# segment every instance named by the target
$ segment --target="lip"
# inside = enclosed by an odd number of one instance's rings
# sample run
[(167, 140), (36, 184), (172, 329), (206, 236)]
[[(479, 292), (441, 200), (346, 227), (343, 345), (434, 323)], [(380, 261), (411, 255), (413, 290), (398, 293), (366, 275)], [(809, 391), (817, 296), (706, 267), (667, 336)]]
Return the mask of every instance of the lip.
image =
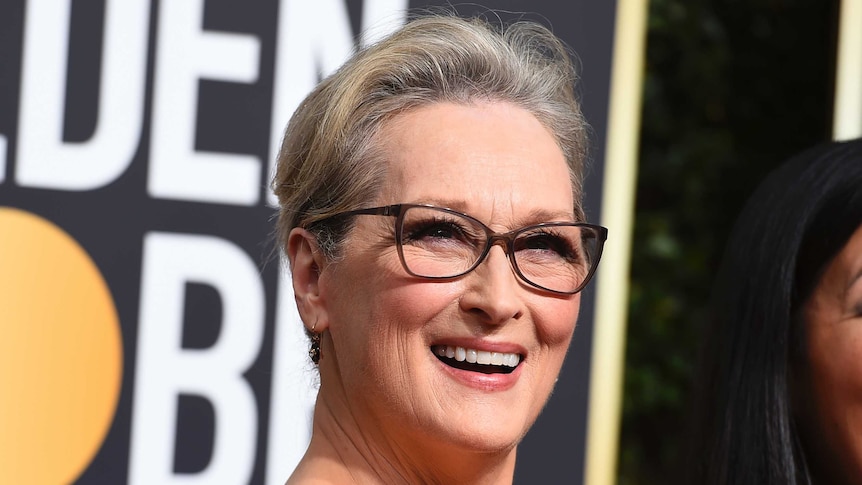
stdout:
[[(501, 392), (512, 388), (519, 381), (523, 363), (527, 356), (526, 350), (520, 345), (509, 343), (478, 341), (474, 339), (448, 339), (437, 341), (427, 347), (433, 361), (453, 380), (464, 386), (487, 392)], [(487, 374), (459, 369), (447, 365), (436, 357), (431, 350), (432, 345), (445, 345), (468, 348), (492, 352), (511, 353), (521, 354), (521, 362), (509, 373), (501, 373)]]
[(527, 357), (527, 350), (522, 346), (517, 344), (505, 342), (495, 342), (483, 340), (479, 340), (474, 338), (452, 338), (448, 339), (441, 339), (431, 342), (428, 346), (429, 348), (436, 345), (441, 345), (474, 349), (484, 351), (504, 353), (516, 353), (522, 355), (522, 360)]

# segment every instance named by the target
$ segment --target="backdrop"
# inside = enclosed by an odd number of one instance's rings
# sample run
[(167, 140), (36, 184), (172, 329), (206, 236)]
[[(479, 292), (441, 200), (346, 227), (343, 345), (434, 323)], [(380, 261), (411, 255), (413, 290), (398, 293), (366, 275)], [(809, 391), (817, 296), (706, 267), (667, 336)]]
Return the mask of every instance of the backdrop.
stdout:
[[(101, 0), (3, 0), (0, 11), (0, 483), (169, 483), (282, 484), (303, 452), (308, 439), (315, 378), (289, 286), (272, 243), (273, 200), (267, 186), (274, 153), (291, 112), (317, 81), (341, 64), (357, 45), (372, 41), (405, 21), (404, 9), (429, 5), (401, 0)], [(592, 130), (592, 162), (586, 186), (588, 218), (598, 222), (616, 1), (488, 1), (485, 7), (526, 14), (498, 13), (505, 21), (519, 16), (547, 24), (577, 52), (582, 78), (578, 88)], [(516, 483), (581, 483), (583, 474), (591, 352), (594, 290), (587, 291), (572, 347), (552, 400), (519, 450)], [(472, 4), (457, 7), (466, 16), (485, 9)]]

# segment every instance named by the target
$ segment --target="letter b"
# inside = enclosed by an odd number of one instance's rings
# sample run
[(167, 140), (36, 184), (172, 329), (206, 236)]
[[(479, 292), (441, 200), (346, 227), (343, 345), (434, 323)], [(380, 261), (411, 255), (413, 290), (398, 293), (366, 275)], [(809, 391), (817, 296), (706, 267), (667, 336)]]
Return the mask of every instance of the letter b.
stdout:
[[(255, 265), (241, 249), (227, 241), (210, 236), (173, 234), (153, 232), (145, 236), (144, 245), (136, 374), (133, 406), (129, 477), (129, 484), (216, 483), (248, 483), (254, 463), (256, 448), (257, 414), (254, 395), (243, 374), (255, 360), (261, 346), (264, 326), (264, 290)], [(173, 469), (178, 398), (180, 394), (193, 394), (209, 400), (215, 412), (215, 430), (212, 457), (207, 468), (196, 474), (174, 474)], [(183, 305), (185, 286), (190, 282), (212, 286), (221, 296), (223, 315), (219, 339), (208, 349), (182, 349)]]

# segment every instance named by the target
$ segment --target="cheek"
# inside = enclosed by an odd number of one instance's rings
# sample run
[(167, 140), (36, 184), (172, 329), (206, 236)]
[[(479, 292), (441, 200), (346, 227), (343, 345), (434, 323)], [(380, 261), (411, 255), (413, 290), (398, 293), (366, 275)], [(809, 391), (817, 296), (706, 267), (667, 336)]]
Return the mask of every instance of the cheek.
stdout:
[(579, 314), (580, 306), (580, 294), (576, 294), (570, 299), (551, 300), (547, 299), (534, 306), (534, 317), (539, 340), (549, 346), (567, 348), (574, 332)]
[(425, 346), (423, 333), (431, 323), (457, 304), (459, 292), (457, 286), (450, 283), (436, 283), (416, 280), (409, 277), (388, 274), (383, 276), (376, 276), (354, 284), (351, 296), (346, 303), (340, 305), (338, 322), (333, 322), (334, 326), (340, 328), (347, 338), (354, 341), (365, 341), (367, 348), (379, 349), (381, 352), (370, 352), (367, 357), (379, 365), (392, 366), (393, 361), (407, 363), (416, 358), (415, 350)]
[(827, 335), (811, 335), (809, 356), (812, 391), (812, 396), (816, 403), (812, 421), (816, 426), (811, 432), (825, 441), (827, 448), (840, 457), (839, 461), (846, 470), (854, 470), (853, 473), (862, 473), (862, 330), (857, 323), (852, 326), (845, 323), (834, 324), (838, 332), (831, 332)]
[(380, 331), (401, 333), (421, 331), (431, 321), (447, 309), (457, 304), (459, 292), (457, 285), (443, 282), (437, 283), (425, 281), (415, 282), (396, 284), (383, 289), (374, 295), (376, 301), (375, 313), (372, 317), (374, 325), (378, 325)]
[(364, 291), (367, 302), (363, 311), (347, 308), (351, 325), (362, 328), (349, 329), (341, 343), (349, 349), (354, 363), (352, 369), (342, 369), (345, 385), (351, 388), (353, 393), (378, 395), (376, 400), (385, 404), (385, 408), (394, 409), (416, 405), (416, 399), (428, 400), (428, 394), (418, 383), (427, 382), (427, 363), (431, 354), (426, 333), (438, 325), (433, 323), (447, 313), (454, 300), (451, 285), (422, 282), (383, 287)]
[[(853, 332), (833, 332), (828, 335), (812, 335), (809, 359), (813, 383), (816, 388), (820, 391), (817, 395), (826, 400), (842, 401), (847, 405), (855, 404), (862, 412), (862, 328), (846, 329)], [(835, 326), (844, 326), (840, 323)]]

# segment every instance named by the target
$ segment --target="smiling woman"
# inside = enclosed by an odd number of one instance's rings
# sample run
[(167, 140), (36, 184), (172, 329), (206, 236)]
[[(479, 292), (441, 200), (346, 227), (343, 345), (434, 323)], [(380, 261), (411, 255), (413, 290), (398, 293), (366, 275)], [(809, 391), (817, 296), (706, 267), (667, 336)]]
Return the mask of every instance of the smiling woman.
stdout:
[(731, 236), (716, 283), (710, 322), (704, 347), (704, 365), (698, 381), (701, 385), (696, 415), (691, 475), (686, 483), (740, 485), (855, 484), (862, 475), (862, 370), (859, 358), (862, 353), (862, 146), (862, 140), (824, 145), (797, 156), (770, 175), (749, 200)]
[(311, 359), (319, 365), (320, 383), (310, 447), (288, 483), (512, 483), (516, 448), (550, 396), (573, 334), (580, 305), (580, 293), (597, 267), (607, 230), (584, 222), (581, 193), (586, 127), (573, 94), (574, 72), (567, 51), (551, 33), (536, 24), (519, 23), (497, 30), (482, 21), (436, 16), (414, 20), (387, 39), (360, 52), (310, 94), (291, 119), (280, 153), (274, 187), (280, 201), (279, 234), (290, 264), (298, 310), (311, 338)]
[(859, 434), (862, 427), (862, 401), (859, 397), (862, 386), (862, 369), (859, 365), (859, 358), (862, 353), (862, 220), (859, 227), (844, 247), (826, 268), (820, 281), (804, 308), (805, 331), (810, 369), (807, 373), (806, 388), (810, 400), (805, 407), (810, 409), (803, 426), (813, 444), (811, 451), (818, 454), (819, 475), (830, 478), (830, 483), (850, 483), (862, 476), (862, 439)]

